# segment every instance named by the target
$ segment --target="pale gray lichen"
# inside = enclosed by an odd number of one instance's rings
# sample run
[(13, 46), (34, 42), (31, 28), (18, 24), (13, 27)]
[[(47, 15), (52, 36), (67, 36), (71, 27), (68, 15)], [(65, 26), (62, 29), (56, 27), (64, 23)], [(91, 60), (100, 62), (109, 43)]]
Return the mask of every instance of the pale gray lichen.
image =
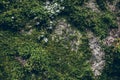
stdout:
[(89, 42), (90, 49), (92, 50), (92, 56), (90, 61), (91, 63), (91, 68), (95, 77), (100, 76), (105, 65), (105, 54), (101, 47), (99, 43), (99, 39), (93, 35), (94, 34), (90, 31), (87, 31)]

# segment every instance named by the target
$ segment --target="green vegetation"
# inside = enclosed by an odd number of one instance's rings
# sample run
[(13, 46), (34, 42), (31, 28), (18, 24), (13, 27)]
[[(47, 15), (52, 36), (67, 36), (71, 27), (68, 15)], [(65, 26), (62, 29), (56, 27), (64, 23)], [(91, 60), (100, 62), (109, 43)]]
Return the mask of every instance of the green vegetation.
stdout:
[(75, 7), (74, 10), (74, 12), (69, 14), (68, 20), (72, 25), (76, 27), (81, 31), (86, 31), (84, 30), (89, 29), (91, 30), (98, 36), (103, 39), (104, 38), (108, 35), (108, 33), (109, 29), (116, 28), (117, 28), (116, 21), (115, 21), (116, 19), (114, 15), (109, 12), (99, 13), (92, 12), (91, 10), (84, 8)]
[(100, 9), (104, 11), (107, 10), (106, 0), (96, 0), (97, 3)]
[[(84, 7), (85, 2), (87, 2), (90, 0), (70, 0), (72, 1), (66, 0), (50, 0), (50, 1), (52, 5), (43, 0), (1, 0), (0, 3), (0, 80), (94, 80), (93, 74), (91, 70), (91, 65), (89, 61), (91, 57), (91, 51), (88, 44), (88, 40), (86, 34), (86, 30), (90, 30), (97, 36), (102, 39), (103, 39), (107, 36), (110, 29), (112, 29), (117, 28), (116, 21), (116, 15), (115, 15), (109, 11), (107, 9), (106, 1), (100, 0), (96, 0), (97, 4), (98, 4), (100, 9), (104, 11), (103, 12), (97, 13), (98, 12), (93, 12), (91, 9)], [(53, 27), (55, 27), (57, 23), (56, 21), (60, 18), (65, 18), (69, 24), (73, 27), (79, 30), (82, 34), (81, 43), (77, 51), (72, 51), (70, 46), (70, 42), (65, 40), (61, 40), (57, 42), (53, 40), (51, 36), (55, 28)], [(119, 58), (120, 52), (120, 46), (119, 44), (116, 48), (115, 45), (113, 48), (109, 47), (105, 50), (107, 55), (106, 56), (107, 64), (100, 79), (101, 80), (116, 80), (120, 79), (119, 77), (120, 71), (119, 63), (120, 57)], [(52, 25), (52, 30), (47, 27), (51, 27)], [(48, 5), (47, 7), (46, 9), (46, 5)], [(48, 10), (50, 9), (51, 11)], [(31, 32), (29, 31), (32, 30)], [(110, 49), (109, 51), (107, 50)]]
[(120, 66), (119, 68), (120, 64), (119, 66), (120, 62), (120, 43), (118, 39), (117, 41), (119, 42), (115, 43), (115, 46), (107, 47), (105, 47), (106, 57), (105, 55), (106, 59), (106, 65), (104, 71), (103, 69), (103, 74), (100, 76), (100, 80), (119, 80), (120, 78)]
[[(1, 9), (0, 18), (0, 24), (1, 28), (5, 30), (18, 31), (25, 28), (27, 23), (31, 23), (31, 22), (33, 23), (32, 26), (35, 26), (36, 23), (33, 22), (36, 22), (34, 21), (39, 22), (41, 28), (43, 26), (45, 27), (47, 24), (47, 20), (49, 20), (48, 15), (45, 11), (41, 4), (37, 0), (33, 1), (25, 0), (21, 2), (20, 1), (14, 2), (14, 1), (12, 2), (8, 0), (4, 1), (1, 1), (1, 4), (3, 4), (3, 7), (6, 7)], [(35, 18), (36, 16), (36, 20)]]
[[(12, 80), (16, 79), (19, 80), (23, 79), (26, 80), (33, 80), (33, 79), (37, 80), (50, 79), (54, 80), (59, 79), (57, 80), (66, 79), (71, 79), (80, 80), (78, 79), (92, 80), (92, 74), (90, 68), (90, 66), (87, 60), (89, 60), (90, 56), (90, 51), (86, 42), (89, 42), (84, 39), (83, 38), (81, 46), (83, 46), (84, 47), (80, 47), (78, 52), (71, 51), (63, 46), (64, 44), (69, 45), (69, 44), (64, 41), (57, 42), (57, 43), (50, 41), (47, 44), (43, 42), (42, 43), (38, 43), (37, 41), (38, 40), (31, 37), (33, 35), (27, 36), (19, 35), (14, 35), (13, 33), (9, 32), (1, 31), (0, 36), (0, 44), (1, 52), (0, 50), (1, 56), (0, 55), (1, 66), (0, 64), (1, 69), (1, 73), (0, 75), (1, 79)], [(20, 57), (22, 62), (22, 60), (28, 61), (25, 64), (16, 59), (15, 57)], [(39, 36), (34, 34), (33, 36), (35, 37)], [(4, 61), (5, 58), (5, 63)], [(41, 34), (40, 32), (39, 34)], [(7, 33), (9, 34), (6, 34)], [(42, 45), (44, 46), (41, 46)], [(40, 75), (42, 76), (39, 76)]]

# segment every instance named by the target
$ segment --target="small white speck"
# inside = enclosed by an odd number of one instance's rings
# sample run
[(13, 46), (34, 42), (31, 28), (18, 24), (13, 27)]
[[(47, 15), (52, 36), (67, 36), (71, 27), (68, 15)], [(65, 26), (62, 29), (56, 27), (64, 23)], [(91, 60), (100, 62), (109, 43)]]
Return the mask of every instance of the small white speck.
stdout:
[(38, 17), (33, 18), (36, 19), (38, 19)]
[(54, 23), (52, 22), (54, 21), (50, 21), (50, 24)]
[(31, 26), (26, 26), (29, 28), (33, 27), (30, 25)]
[(44, 37), (44, 35), (41, 35), (41, 37)]
[(13, 19), (14, 19), (14, 16), (10, 17)]
[(56, 3), (53, 5), (58, 6), (58, 4)]
[(47, 28), (49, 29), (53, 29), (53, 27), (51, 26), (49, 27)]
[(39, 25), (40, 23), (41, 22), (37, 22), (36, 25)]
[(61, 9), (64, 9), (66, 7), (61, 7)]
[(61, 12), (59, 11), (61, 10), (56, 10), (57, 13)]
[(48, 41), (48, 38), (44, 38), (44, 40), (47, 44)]

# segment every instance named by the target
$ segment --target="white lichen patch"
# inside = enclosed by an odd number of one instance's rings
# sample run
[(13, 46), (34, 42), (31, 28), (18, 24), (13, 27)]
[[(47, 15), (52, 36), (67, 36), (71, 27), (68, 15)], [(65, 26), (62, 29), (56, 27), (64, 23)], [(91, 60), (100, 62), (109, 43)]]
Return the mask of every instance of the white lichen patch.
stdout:
[(53, 1), (54, 2), (46, 1), (44, 8), (49, 14), (50, 12), (50, 16), (56, 15), (62, 11), (60, 10), (64, 10), (64, 6), (62, 6), (58, 3)]

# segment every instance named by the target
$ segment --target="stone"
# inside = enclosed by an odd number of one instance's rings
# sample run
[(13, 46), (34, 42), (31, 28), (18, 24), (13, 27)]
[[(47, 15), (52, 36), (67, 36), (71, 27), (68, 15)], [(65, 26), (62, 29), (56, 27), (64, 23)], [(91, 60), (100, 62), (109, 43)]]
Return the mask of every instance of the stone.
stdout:
[[(99, 40), (95, 37), (91, 31), (88, 31), (87, 34), (88, 34), (89, 44), (90, 48), (92, 51), (91, 64), (92, 62), (91, 66), (92, 64), (91, 68), (93, 72), (95, 77), (99, 76), (100, 74), (101, 76), (101, 71), (102, 71), (105, 65), (104, 57), (105, 53), (104, 54), (103, 50), (100, 49), (102, 49), (99, 44)], [(89, 35), (92, 36), (90, 39)]]

